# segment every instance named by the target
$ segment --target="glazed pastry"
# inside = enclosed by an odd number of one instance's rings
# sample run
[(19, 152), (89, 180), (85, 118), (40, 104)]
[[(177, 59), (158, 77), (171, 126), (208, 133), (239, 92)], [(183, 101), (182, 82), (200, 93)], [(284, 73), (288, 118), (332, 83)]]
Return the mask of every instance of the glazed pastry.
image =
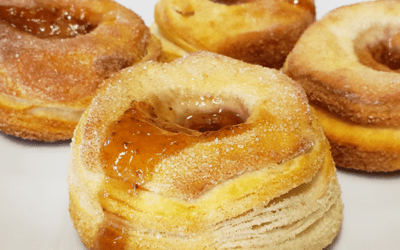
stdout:
[(8, 134), (28, 139), (51, 141), (71, 139), (73, 131), (81, 115), (94, 96), (102, 81), (118, 70), (144, 60), (157, 58), (160, 52), (160, 43), (150, 35), (149, 30), (139, 16), (122, 6), (110, 0), (64, 0), (58, 1), (36, 0), (3, 0), (0, 4), (0, 76), (0, 130)]
[(400, 1), (372, 1), (341, 7), (331, 12), (313, 25), (305, 32), (287, 59), (283, 71), (301, 84), (307, 93), (311, 104), (315, 107), (324, 131), (332, 146), (332, 155), (337, 166), (347, 168), (368, 171), (391, 171), (400, 170), (400, 59)]
[(190, 52), (201, 50), (209, 51), (225, 55), (251, 63), (274, 68), (281, 68), (286, 56), (291, 50), (302, 33), (315, 19), (315, 8), (313, 0), (301, 0), (297, 1), (289, 0), (249, 0), (245, 1), (239, 0), (222, 1), (202, 0), (192, 0), (188, 1), (178, 0), (160, 0), (155, 7), (155, 22), (151, 28), (152, 32), (162, 41), (163, 49), (162, 56), (164, 61), (170, 61)]
[(343, 208), (341, 194), (327, 141), (300, 86), (279, 71), (245, 63), (231, 58), (202, 51), (167, 64), (152, 62), (142, 63), (123, 70), (107, 80), (106, 85), (83, 115), (75, 132), (68, 175), (71, 219), (84, 244), (90, 249), (299, 249), (321, 249), (331, 243), (340, 228)]

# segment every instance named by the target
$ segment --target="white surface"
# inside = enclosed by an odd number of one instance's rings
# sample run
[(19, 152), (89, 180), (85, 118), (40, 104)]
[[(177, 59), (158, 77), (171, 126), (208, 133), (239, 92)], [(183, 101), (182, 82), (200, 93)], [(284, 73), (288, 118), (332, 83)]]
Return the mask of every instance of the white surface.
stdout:
[[(11, 250), (17, 249), (64, 250), (81, 250), (85, 249), (70, 222), (68, 211), (68, 200), (66, 176), (69, 154), (69, 143), (58, 143), (54, 144), (33, 142), (17, 139), (0, 133), (0, 249)], [(330, 248), (334, 250), (396, 250), (400, 249), (400, 173), (392, 174), (377, 175), (338, 171), (338, 176), (342, 189), (345, 208), (342, 229), (336, 241)], [(153, 8), (156, 0), (137, 1), (119, 0), (119, 2), (141, 15), (148, 26), (153, 22)], [(357, 1), (338, 1), (316, 0), (318, 19), (328, 11), (342, 5), (352, 3)]]

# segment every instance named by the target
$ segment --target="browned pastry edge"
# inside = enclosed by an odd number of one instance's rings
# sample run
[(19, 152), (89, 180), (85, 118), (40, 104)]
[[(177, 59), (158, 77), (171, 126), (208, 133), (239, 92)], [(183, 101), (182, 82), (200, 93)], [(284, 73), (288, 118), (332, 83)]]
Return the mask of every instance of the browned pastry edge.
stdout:
[[(284, 65), (283, 72), (293, 79), (300, 83), (305, 90), (310, 101), (323, 108), (344, 119), (363, 125), (374, 125), (388, 127), (396, 127), (400, 126), (400, 117), (395, 114), (400, 112), (400, 106), (397, 108), (396, 99), (397, 93), (387, 93), (377, 97), (369, 93), (359, 93), (343, 90), (340, 86), (349, 86), (353, 80), (361, 82), (361, 80), (356, 76), (352, 79), (340, 76), (330, 75), (322, 73), (315, 75), (304, 74), (304, 71), (293, 68), (288, 69)], [(290, 63), (292, 59), (289, 56), (285, 64)], [(332, 84), (337, 84), (339, 88), (332, 88)]]
[(287, 59), (282, 70), (293, 79), (300, 83), (304, 88), (311, 103), (315, 108), (324, 131), (332, 146), (332, 153), (337, 166), (340, 167), (372, 172), (379, 171), (394, 171), (400, 169), (400, 80), (398, 69), (391, 69), (396, 65), (386, 62), (390, 59), (395, 60), (396, 53), (393, 57), (387, 54), (396, 48), (400, 29), (400, 23), (398, 17), (400, 13), (400, 6), (399, 1), (371, 1), (340, 7), (330, 12), (306, 30)]
[(337, 167), (360, 170), (370, 172), (388, 172), (400, 170), (400, 130), (395, 128), (385, 128), (373, 126), (366, 126), (347, 121), (314, 104), (312, 104), (317, 113), (320, 123), (331, 145), (332, 156)]
[[(155, 7), (155, 23), (152, 27), (152, 32), (159, 37), (163, 44), (163, 61), (171, 61), (186, 53), (201, 50), (209, 51), (229, 56), (250, 63), (273, 68), (281, 68), (287, 55), (292, 49), (299, 37), (308, 26), (315, 21), (315, 10), (314, 1), (302, 0), (295, 3), (288, 1), (251, 1), (244, 3), (229, 5), (208, 1), (171, 2), (160, 0)], [(217, 13), (215, 16), (209, 15), (210, 8)], [(257, 22), (250, 24), (254, 18)], [(208, 17), (200, 17), (205, 14)]]
[(76, 122), (61, 121), (49, 120), (45, 118), (40, 118), (24, 114), (17, 111), (7, 111), (0, 108), (0, 114), (4, 120), (0, 124), (0, 130), (4, 133), (25, 139), (45, 141), (51, 142), (54, 141), (67, 140), (71, 139), (76, 125)]
[[(271, 215), (279, 218), (284, 209), (284, 204), (291, 200), (295, 199), (294, 197), (303, 195), (309, 191), (314, 192), (319, 189), (318, 199), (311, 201), (303, 201), (302, 205), (312, 210), (318, 206), (327, 196), (331, 200), (328, 208), (320, 212), (313, 211), (310, 216), (311, 223), (307, 223), (308, 217), (302, 219), (291, 225), (293, 231), (297, 228), (299, 224), (304, 224), (305, 230), (296, 237), (289, 237), (291, 239), (278, 245), (262, 249), (293, 249), (300, 246), (304, 249), (321, 249), (334, 241), (335, 238), (340, 231), (341, 221), (343, 217), (343, 204), (340, 197), (341, 193), (336, 175), (336, 171), (332, 164), (325, 164), (325, 168), (321, 168), (311, 182), (303, 184), (285, 194), (272, 200), (269, 203), (262, 205), (268, 210), (274, 211)], [(116, 246), (120, 249), (179, 249), (183, 250), (190, 249), (184, 246), (194, 247), (193, 243), (190, 239), (186, 241), (180, 242), (181, 246), (175, 245), (179, 240), (183, 240), (183, 235), (170, 234), (170, 236), (176, 240), (160, 242), (155, 240), (159, 238), (147, 239), (155, 236), (156, 232), (147, 231), (139, 232), (130, 232), (131, 228), (127, 219), (104, 209), (104, 214), (103, 221), (99, 222), (99, 225), (108, 225), (99, 229), (93, 221), (98, 221), (99, 215), (89, 211), (86, 206), (80, 203), (82, 198), (74, 191), (70, 189), (69, 198), (69, 212), (75, 228), (77, 229), (83, 242), (89, 249), (96, 250), (114, 249)], [(115, 240), (110, 247), (108, 240), (92, 240), (106, 235), (110, 238)], [(240, 217), (245, 217), (247, 213), (253, 212), (251, 210), (232, 219), (233, 220), (244, 221)], [(159, 232), (162, 238), (169, 236), (167, 232)], [(220, 249), (214, 245), (200, 249)], [(216, 225), (218, 230), (222, 230), (223, 226)], [(277, 227), (276, 230), (284, 230), (285, 226), (281, 228)], [(327, 185), (322, 188), (321, 182), (323, 182)], [(319, 237), (324, 235), (325, 239), (319, 239)], [(317, 219), (311, 219), (315, 215)], [(121, 232), (124, 227), (125, 233)], [(128, 241), (128, 237), (133, 237)], [(247, 249), (246, 247), (242, 248), (237, 249)], [(316, 237), (315, 234), (321, 235)]]

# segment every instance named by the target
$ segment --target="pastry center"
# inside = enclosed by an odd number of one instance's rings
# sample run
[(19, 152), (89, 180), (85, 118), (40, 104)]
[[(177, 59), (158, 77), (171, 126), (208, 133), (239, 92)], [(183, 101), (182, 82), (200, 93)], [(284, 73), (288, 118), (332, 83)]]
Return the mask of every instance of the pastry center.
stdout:
[(101, 155), (104, 168), (106, 175), (126, 182), (128, 187), (136, 190), (150, 179), (155, 165), (164, 158), (171, 156), (178, 153), (186, 148), (194, 145), (200, 142), (210, 142), (217, 139), (221, 139), (230, 136), (240, 134), (248, 130), (250, 125), (245, 123), (247, 116), (240, 115), (239, 112), (235, 112), (231, 109), (225, 109), (216, 105), (211, 111), (205, 112), (197, 112), (191, 109), (180, 112), (176, 111), (180, 104), (173, 107), (156, 108), (147, 103), (134, 101), (129, 109), (115, 122), (108, 127), (108, 135), (101, 150)]
[(86, 34), (93, 30), (96, 26), (96, 25), (87, 21), (88, 13), (83, 10), (70, 10), (54, 8), (52, 9), (48, 9), (41, 7), (33, 9), (30, 9), (12, 6), (0, 6), (0, 19), (7, 22), (12, 26), (24, 32), (30, 33), (40, 38), (71, 38), (80, 35)]
[(390, 38), (386, 41), (382, 41), (377, 44), (373, 46), (369, 46), (368, 48), (374, 60), (381, 64), (385, 65), (391, 69), (394, 70), (400, 69), (400, 33), (397, 33), (397, 34)]
[[(315, 10), (314, 3), (310, 0), (282, 0), (284, 1), (294, 5), (298, 6), (302, 8), (305, 8), (311, 11), (311, 12), (315, 12)], [(248, 3), (260, 1), (261, 0), (210, 0), (210, 1), (221, 4), (230, 5), (235, 5)]]

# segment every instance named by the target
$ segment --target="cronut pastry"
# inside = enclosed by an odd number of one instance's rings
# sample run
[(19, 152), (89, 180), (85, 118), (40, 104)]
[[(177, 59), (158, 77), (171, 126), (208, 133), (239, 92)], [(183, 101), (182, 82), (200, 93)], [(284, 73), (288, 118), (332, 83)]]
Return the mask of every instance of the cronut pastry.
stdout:
[(121, 69), (143, 60), (156, 59), (160, 52), (160, 43), (150, 35), (149, 30), (138, 15), (111, 0), (60, 0), (56, 1), (40, 0), (2, 0), (0, 6), (0, 130), (8, 134), (28, 139), (51, 141), (71, 139), (73, 131), (81, 115), (92, 99), (104, 78)]
[(202, 52), (191, 55), (168, 64), (147, 62), (123, 70), (107, 80), (107, 84), (86, 111), (79, 122), (72, 144), (72, 158), (68, 174), (71, 219), (84, 244), (90, 249), (320, 249), (331, 243), (340, 228), (343, 208), (341, 194), (327, 141), (313, 113), (309, 108), (305, 94), (298, 84), (280, 72), (214, 54)]
[(313, 0), (230, 0), (161, 0), (156, 4), (154, 12), (155, 22), (150, 29), (161, 41), (163, 46), (162, 55), (162, 60), (169, 61), (191, 52), (202, 50), (209, 51), (225, 55), (251, 63), (274, 68), (281, 68), (287, 55), (291, 50), (302, 33), (315, 19), (315, 8)]
[(389, 171), (400, 170), (400, 18), (400, 1), (372, 1), (341, 7), (331, 12), (314, 24), (304, 33), (287, 59), (283, 71), (302, 85), (310, 100), (311, 105), (315, 107), (324, 131), (332, 146), (332, 155), (337, 166), (366, 171)]

